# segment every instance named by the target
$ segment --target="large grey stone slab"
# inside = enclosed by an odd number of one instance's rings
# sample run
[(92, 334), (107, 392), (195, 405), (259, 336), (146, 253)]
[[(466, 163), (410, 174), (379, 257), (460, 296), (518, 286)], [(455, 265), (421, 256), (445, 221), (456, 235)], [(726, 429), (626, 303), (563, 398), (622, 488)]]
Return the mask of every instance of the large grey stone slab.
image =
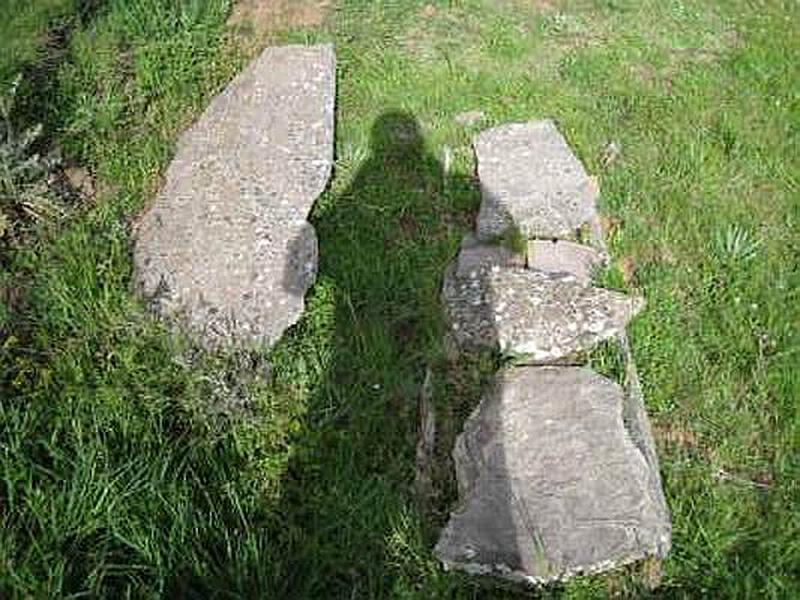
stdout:
[(158, 312), (176, 318), (206, 345), (239, 341), (273, 344), (303, 311), (305, 292), (316, 276), (317, 244), (313, 228), (305, 221), (315, 200), (327, 184), (333, 159), (335, 56), (331, 45), (269, 47), (213, 100), (199, 119), (180, 139), (161, 192), (138, 223), (134, 253), (136, 286)]
[(596, 236), (598, 225), (595, 203), (597, 192), (596, 187), (551, 120), (507, 124), (487, 130), (478, 135), (474, 142), (483, 197), (477, 221), (477, 234), (481, 239), (488, 240), (500, 235), (511, 227), (516, 227), (528, 238), (552, 238), (577, 239), (588, 233)]
[(607, 262), (606, 256), (591, 246), (563, 240), (532, 240), (528, 242), (527, 263), (529, 268), (550, 273), (561, 273), (573, 275), (580, 283), (589, 284), (594, 272)]
[(504, 353), (539, 364), (562, 361), (589, 350), (602, 341), (621, 334), (627, 324), (644, 306), (643, 299), (587, 285), (571, 275), (562, 273), (548, 273), (489, 262), (485, 267), (472, 269), (462, 277), (451, 271), (445, 277), (442, 298), (454, 339), (463, 347), (498, 347)]
[(671, 542), (671, 527), (657, 471), (632, 440), (623, 418), (624, 392), (619, 385), (583, 367), (523, 367), (501, 371), (494, 386), (467, 421), (453, 452), (457, 472), (460, 500), (434, 550), (444, 565), (476, 574), (496, 575), (517, 581), (544, 583), (581, 574), (602, 571), (647, 557), (665, 557)]

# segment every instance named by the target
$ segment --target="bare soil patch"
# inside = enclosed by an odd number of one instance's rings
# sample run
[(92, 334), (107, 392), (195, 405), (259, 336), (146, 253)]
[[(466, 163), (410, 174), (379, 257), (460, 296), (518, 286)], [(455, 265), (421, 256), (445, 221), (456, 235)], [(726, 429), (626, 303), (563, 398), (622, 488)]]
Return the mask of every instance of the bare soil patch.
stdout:
[(242, 0), (234, 4), (228, 24), (239, 33), (251, 38), (257, 42), (274, 33), (291, 29), (314, 28), (320, 27), (324, 24), (333, 4), (332, 0)]

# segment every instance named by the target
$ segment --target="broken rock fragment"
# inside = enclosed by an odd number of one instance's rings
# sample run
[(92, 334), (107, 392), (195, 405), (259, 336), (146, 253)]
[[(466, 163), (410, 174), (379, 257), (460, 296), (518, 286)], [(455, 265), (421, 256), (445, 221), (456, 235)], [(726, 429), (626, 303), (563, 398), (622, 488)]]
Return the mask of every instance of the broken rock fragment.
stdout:
[(489, 274), (488, 285), (498, 344), (504, 353), (529, 358), (538, 363), (555, 361), (590, 349), (600, 342), (622, 333), (629, 320), (639, 313), (644, 305), (643, 299), (604, 289), (583, 285), (570, 275), (546, 273), (520, 269), (497, 269)]
[(552, 363), (589, 350), (601, 341), (623, 333), (626, 324), (644, 307), (644, 301), (618, 292), (592, 287), (565, 273), (548, 273), (508, 265), (508, 260), (486, 250), (481, 265), (462, 270), (456, 269), (447, 274), (443, 289), (443, 301), (453, 334), (458, 342), (465, 347), (498, 347), (504, 353), (537, 363)]
[(593, 272), (606, 263), (606, 258), (601, 252), (594, 248), (586, 245), (564, 240), (530, 240), (528, 244), (528, 251), (527, 262), (529, 268), (550, 273), (562, 273), (574, 276), (578, 282), (589, 285)]
[(494, 386), (467, 421), (453, 452), (458, 477), (460, 502), (436, 545), (435, 553), (446, 566), (477, 574), (490, 574), (528, 583), (545, 583), (579, 574), (605, 570), (650, 556), (663, 557), (670, 547), (671, 527), (661, 491), (658, 473), (629, 437), (623, 417), (623, 392), (621, 386), (583, 367), (517, 367), (500, 372)]

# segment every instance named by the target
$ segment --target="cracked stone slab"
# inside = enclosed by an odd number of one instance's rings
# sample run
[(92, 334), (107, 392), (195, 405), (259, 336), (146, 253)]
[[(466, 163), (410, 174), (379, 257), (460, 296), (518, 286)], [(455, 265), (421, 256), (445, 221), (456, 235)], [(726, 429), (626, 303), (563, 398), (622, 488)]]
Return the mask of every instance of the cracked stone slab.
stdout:
[(457, 259), (456, 277), (474, 277), (489, 266), (525, 266), (525, 257), (517, 255), (508, 248), (501, 245), (483, 243), (473, 236), (467, 235), (462, 243)]
[(238, 340), (272, 345), (303, 311), (305, 293), (316, 277), (317, 243), (313, 228), (306, 220), (311, 207), (327, 185), (333, 161), (335, 58), (332, 45), (268, 47), (213, 100), (195, 124), (181, 136), (161, 190), (153, 205), (142, 215), (137, 227), (134, 254), (136, 288), (161, 315), (176, 317), (192, 336), (209, 346)]
[(573, 275), (579, 283), (590, 284), (593, 272), (607, 262), (607, 257), (595, 248), (586, 245), (564, 240), (532, 240), (528, 242), (527, 261), (529, 268), (551, 273), (561, 273)]
[(477, 221), (478, 238), (490, 241), (512, 227), (517, 227), (527, 238), (552, 238), (575, 239), (583, 237), (586, 227), (594, 237), (599, 230), (596, 208), (597, 188), (552, 121), (544, 120), (535, 122), (506, 124), (484, 131), (476, 137), (474, 143), (482, 192), (482, 201)]
[(580, 574), (603, 571), (648, 557), (664, 558), (671, 544), (671, 525), (662, 494), (658, 472), (632, 441), (623, 418), (624, 391), (619, 385), (583, 367), (521, 367), (500, 372), (493, 387), (467, 421), (453, 452), (458, 478), (460, 502), (438, 540), (434, 553), (448, 567), (530, 583), (547, 583)]
[(446, 275), (443, 291), (443, 304), (456, 340), (463, 347), (498, 347), (504, 353), (539, 364), (562, 361), (589, 350), (602, 341), (620, 335), (629, 321), (644, 308), (644, 299), (604, 289), (588, 286), (570, 274), (554, 273), (491, 264), (459, 278), (453, 271)]

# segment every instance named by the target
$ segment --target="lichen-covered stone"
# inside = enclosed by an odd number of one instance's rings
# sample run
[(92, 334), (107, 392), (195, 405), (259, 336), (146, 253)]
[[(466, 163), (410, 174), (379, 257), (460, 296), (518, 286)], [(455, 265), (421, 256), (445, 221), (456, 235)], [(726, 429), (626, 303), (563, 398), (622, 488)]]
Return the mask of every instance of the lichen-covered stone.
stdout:
[(446, 275), (443, 290), (443, 301), (454, 338), (464, 347), (498, 347), (504, 353), (539, 364), (552, 363), (589, 350), (600, 342), (623, 332), (626, 325), (644, 306), (644, 300), (617, 292), (593, 287), (580, 282), (572, 274), (550, 273), (503, 265), (499, 262), (487, 260), (482, 267), (471, 269), (460, 278), (452, 268)]
[(595, 202), (596, 187), (551, 120), (507, 124), (487, 130), (478, 135), (474, 142), (483, 197), (477, 222), (477, 237), (489, 241), (513, 227), (527, 237), (577, 239), (586, 234), (596, 237), (598, 224)]
[(314, 202), (326, 186), (333, 160), (335, 78), (333, 49), (331, 45), (269, 47), (217, 96), (195, 124), (180, 137), (174, 159), (167, 170), (162, 191), (138, 223), (134, 253), (136, 287), (158, 313), (177, 318), (189, 333), (207, 345), (236, 341), (272, 344), (298, 319), (304, 307), (304, 294), (315, 278), (318, 248), (313, 228), (305, 221)]
[(489, 244), (481, 242), (473, 236), (468, 235), (463, 240), (457, 259), (456, 277), (475, 277), (483, 270), (492, 266), (525, 266), (525, 257), (515, 253), (507, 247), (499, 244)]
[(460, 500), (434, 550), (444, 565), (476, 574), (491, 574), (517, 581), (541, 583), (567, 578), (576, 574), (598, 572), (650, 556), (663, 558), (670, 547), (671, 526), (661, 492), (658, 474), (630, 438), (623, 417), (623, 392), (619, 385), (583, 367), (518, 367), (500, 372), (494, 386), (467, 421), (454, 450)]
[(550, 273), (561, 273), (573, 275), (579, 283), (590, 284), (593, 272), (606, 262), (606, 257), (599, 251), (591, 246), (563, 240), (530, 240), (528, 244), (527, 262), (529, 268)]
[(644, 306), (643, 299), (608, 290), (580, 284), (574, 276), (519, 269), (495, 269), (489, 274), (488, 285), (492, 311), (500, 349), (505, 353), (529, 358), (538, 363), (552, 362), (590, 349), (600, 342), (623, 332), (626, 325)]

